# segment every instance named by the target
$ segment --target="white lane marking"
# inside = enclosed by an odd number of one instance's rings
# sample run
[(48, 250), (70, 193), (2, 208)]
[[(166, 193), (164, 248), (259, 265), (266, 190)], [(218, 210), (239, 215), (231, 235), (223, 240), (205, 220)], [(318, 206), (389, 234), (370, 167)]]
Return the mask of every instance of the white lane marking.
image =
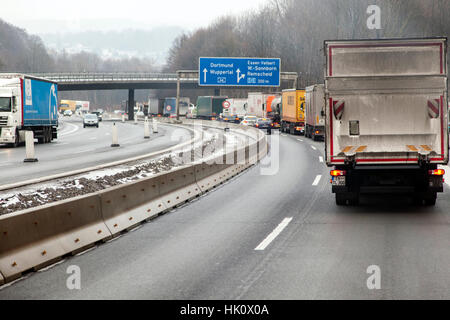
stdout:
[(281, 136), (286, 137), (288, 135), (284, 134), (281, 134)]
[(297, 139), (298, 141), (303, 142), (303, 140), (301, 139)]
[(73, 154), (77, 154), (89, 152), (95, 151), (95, 149), (86, 149), (88, 150), (84, 150), (72, 153)]
[(79, 126), (69, 123), (65, 123), (68, 125), (74, 127), (73, 129), (67, 132), (64, 132), (57, 135), (59, 136), (63, 136), (71, 134), (79, 130)]
[(313, 146), (311, 146), (312, 149), (317, 150), (317, 148)]
[(322, 175), (317, 175), (313, 183), (312, 184), (313, 186), (317, 186), (321, 179)]
[(70, 143), (66, 142), (68, 143), (57, 143), (56, 146), (60, 146), (67, 145)]
[(108, 136), (111, 134), (109, 133), (104, 134), (107, 136)]
[(321, 156), (319, 156), (319, 162), (323, 163), (323, 157)]
[(285, 218), (266, 238), (253, 250), (261, 251), (265, 249), (278, 235), (282, 232), (291, 221), (294, 218), (290, 217), (289, 218)]
[(88, 139), (90, 140), (97, 140), (97, 138), (95, 137), (91, 138)]

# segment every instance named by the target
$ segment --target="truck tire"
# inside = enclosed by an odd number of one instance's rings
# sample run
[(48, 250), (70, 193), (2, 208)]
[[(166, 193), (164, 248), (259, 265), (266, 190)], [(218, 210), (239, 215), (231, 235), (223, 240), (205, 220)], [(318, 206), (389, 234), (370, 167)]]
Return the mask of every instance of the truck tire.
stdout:
[(343, 193), (336, 193), (335, 195), (336, 205), (341, 206), (346, 205), (347, 203), (347, 196)]
[(351, 192), (348, 192), (344, 193), (336, 193), (336, 205), (348, 205), (358, 205), (359, 203), (359, 193), (354, 192), (350, 193)]
[(424, 196), (424, 202), (426, 206), (434, 206), (436, 204), (437, 194), (436, 192), (431, 192)]

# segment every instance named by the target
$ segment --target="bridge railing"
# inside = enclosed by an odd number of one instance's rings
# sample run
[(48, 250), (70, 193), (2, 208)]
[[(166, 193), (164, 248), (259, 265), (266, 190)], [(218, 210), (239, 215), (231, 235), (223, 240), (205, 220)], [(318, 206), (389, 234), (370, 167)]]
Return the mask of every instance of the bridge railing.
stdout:
[[(76, 73), (67, 72), (65, 73), (33, 73), (32, 75), (37, 77), (44, 78), (61, 83), (94, 83), (99, 82), (103, 83), (108, 82), (131, 82), (154, 81), (158, 81), (177, 82), (177, 73), (98, 73), (80, 72)], [(293, 72), (281, 72), (281, 81), (293, 81), (297, 79), (297, 73)], [(180, 82), (198, 82), (198, 75), (195, 71), (187, 76), (180, 77)]]
[[(44, 78), (55, 81), (61, 83), (93, 82), (122, 82), (145, 81), (177, 81), (177, 73), (37, 73), (33, 76)], [(198, 78), (186, 78), (181, 81), (198, 81)]]

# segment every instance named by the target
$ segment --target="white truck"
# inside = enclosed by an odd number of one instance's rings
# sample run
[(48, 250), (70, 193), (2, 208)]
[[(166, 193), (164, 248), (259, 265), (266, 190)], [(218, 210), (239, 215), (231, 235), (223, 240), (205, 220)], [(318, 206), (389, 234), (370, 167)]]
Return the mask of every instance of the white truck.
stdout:
[(327, 166), (334, 167), (331, 173), (332, 192), (336, 194), (336, 205), (358, 204), (360, 194), (371, 193), (411, 193), (416, 204), (435, 205), (437, 192), (443, 192), (443, 177), (444, 171), (437, 166), (448, 163), (447, 60), (447, 38), (423, 38), (415, 39), (324, 41), (324, 51), (326, 58), (325, 81), (325, 96), (326, 100), (325, 117), (326, 132), (325, 141), (325, 152)]
[(243, 98), (230, 98), (226, 100), (228, 104), (228, 108), (224, 108), (223, 113), (223, 115), (224, 121), (240, 123), (246, 114), (247, 104), (247, 99)]
[(15, 74), (5, 73), (0, 75), (0, 143), (9, 145), (15, 147), (25, 140), (25, 131), (33, 131), (39, 143), (48, 143), (57, 138), (58, 116), (58, 100), (57, 83), (44, 79), (21, 74)]
[(306, 86), (305, 101), (305, 136), (311, 138), (314, 140), (324, 139), (325, 131), (324, 107), (325, 103), (324, 88), (324, 84), (319, 84), (307, 87)]

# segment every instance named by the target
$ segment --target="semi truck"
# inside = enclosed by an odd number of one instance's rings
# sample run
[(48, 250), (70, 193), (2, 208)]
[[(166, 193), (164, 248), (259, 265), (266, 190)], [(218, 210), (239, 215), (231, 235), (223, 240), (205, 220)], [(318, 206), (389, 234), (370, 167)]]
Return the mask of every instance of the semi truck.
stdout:
[(76, 113), (80, 114), (86, 114), (90, 112), (90, 102), (88, 101), (76, 101)]
[(214, 96), (199, 96), (197, 99), (197, 118), (208, 120), (217, 120), (220, 115), (223, 111), (223, 104), (227, 97), (223, 96), (224, 97)]
[[(163, 115), (166, 117), (176, 117), (177, 113), (176, 108), (176, 100), (178, 100), (174, 97), (170, 97), (165, 99), (164, 106), (164, 111)], [(180, 97), (179, 100), (179, 114), (180, 116), (184, 116), (188, 113), (188, 109), (190, 105), (190, 99), (187, 97)]]
[(287, 89), (282, 91), (281, 131), (292, 134), (305, 134), (304, 126), (305, 128), (305, 117), (304, 113), (305, 109), (305, 90), (299, 89)]
[(240, 123), (246, 114), (247, 104), (248, 99), (242, 98), (231, 98), (226, 100), (228, 103), (229, 108), (224, 108), (223, 111), (223, 117), (224, 121), (231, 122)]
[(62, 115), (65, 111), (69, 110), (73, 112), (71, 113), (75, 113), (76, 109), (76, 101), (72, 100), (61, 100), (59, 107), (59, 111)]
[(325, 132), (324, 105), (325, 105), (324, 86), (323, 84), (318, 84), (306, 88), (305, 105), (305, 136), (314, 140), (323, 140)]
[(57, 138), (58, 114), (58, 100), (57, 83), (41, 78), (34, 77), (23, 74), (0, 74), (0, 143), (16, 147), (25, 140), (25, 131), (34, 131), (34, 137), (37, 138), (39, 143), (47, 143)]
[(282, 99), (281, 95), (275, 95), (267, 105), (266, 116), (267, 118), (271, 119), (271, 120), (273, 124), (273, 128), (280, 128), (281, 118), (282, 103)]
[(267, 107), (271, 104), (272, 100), (276, 98), (275, 94), (270, 94), (258, 92), (249, 92), (248, 95), (248, 102), (247, 115), (252, 115), (256, 116), (260, 118), (264, 118), (267, 117)]
[(149, 108), (149, 114), (153, 116), (157, 116), (158, 115), (162, 116), (164, 111), (164, 105), (165, 99), (150, 98), (148, 102)]
[(398, 39), (339, 41), (324, 41), (324, 51), (326, 59), (325, 76), (325, 96), (326, 100), (325, 117), (326, 132), (325, 143), (326, 163), (330, 168), (332, 192), (336, 194), (336, 205), (357, 204), (361, 194), (375, 193), (392, 194), (404, 193), (412, 195), (416, 204), (435, 205), (438, 192), (443, 192), (443, 178), (444, 170), (437, 167), (448, 163), (447, 60), (447, 38), (422, 38), (420, 39)]

